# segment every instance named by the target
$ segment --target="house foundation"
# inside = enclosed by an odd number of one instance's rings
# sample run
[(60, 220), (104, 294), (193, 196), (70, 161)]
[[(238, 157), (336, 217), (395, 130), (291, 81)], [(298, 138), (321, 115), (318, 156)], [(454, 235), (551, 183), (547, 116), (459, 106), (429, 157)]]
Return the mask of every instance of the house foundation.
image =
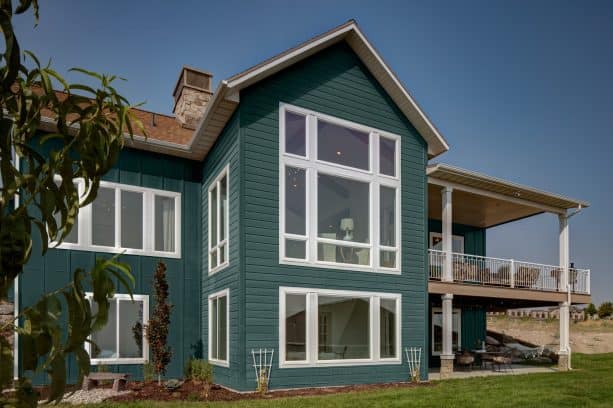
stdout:
[(454, 360), (453, 356), (450, 357), (452, 358), (444, 358), (448, 356), (441, 356), (440, 365), (440, 379), (442, 380), (451, 378), (453, 374)]
[(569, 371), (570, 369), (570, 354), (568, 353), (559, 353), (558, 358), (558, 367), (559, 371)]

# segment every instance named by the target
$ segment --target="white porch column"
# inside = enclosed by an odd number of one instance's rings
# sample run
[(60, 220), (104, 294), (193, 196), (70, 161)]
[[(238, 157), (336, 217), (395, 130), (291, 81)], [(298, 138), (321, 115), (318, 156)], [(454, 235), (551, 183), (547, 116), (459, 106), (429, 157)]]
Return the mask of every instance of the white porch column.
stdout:
[[(570, 260), (569, 253), (569, 233), (568, 218), (566, 214), (561, 214), (559, 217), (559, 255), (560, 269), (561, 271), (558, 290), (567, 293), (569, 289), (569, 264)], [(569, 323), (570, 319), (569, 313), (570, 305), (570, 296), (565, 302), (561, 302), (559, 306), (560, 340), (560, 345), (558, 366), (560, 370), (570, 370), (570, 327)]]
[(442, 352), (440, 357), (441, 361), (440, 376), (441, 379), (449, 378), (453, 372), (453, 364), (454, 360), (453, 347), (453, 306), (452, 304), (453, 294), (445, 294), (441, 296), (442, 300)]
[(452, 197), (453, 189), (450, 187), (444, 187), (441, 192), (442, 192), (442, 249), (445, 255), (443, 268), (442, 281), (453, 282), (453, 277), (452, 240), (452, 225), (453, 221), (452, 212)]

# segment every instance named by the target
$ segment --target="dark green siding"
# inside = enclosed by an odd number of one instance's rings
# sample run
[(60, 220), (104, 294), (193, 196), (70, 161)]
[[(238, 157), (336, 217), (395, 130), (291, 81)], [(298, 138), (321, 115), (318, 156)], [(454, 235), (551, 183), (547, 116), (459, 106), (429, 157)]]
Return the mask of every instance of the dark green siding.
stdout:
[[(241, 351), (246, 357), (252, 348), (274, 348), (276, 353), (271, 379), (271, 388), (332, 385), (406, 380), (408, 373), (407, 365), (392, 365), (286, 369), (278, 368), (278, 286), (290, 286), (402, 293), (402, 347), (417, 346), (426, 347), (427, 284), (425, 270), (426, 208), (425, 204), (427, 151), (424, 141), (347, 45), (343, 43), (332, 47), (242, 92), (240, 111), (243, 195), (242, 231), (244, 266), (242, 271), (245, 281), (245, 346)], [(279, 233), (278, 108), (281, 101), (401, 135), (402, 189), (402, 275), (394, 275), (283, 265), (279, 264)], [(240, 389), (255, 389), (255, 380), (250, 361), (246, 360)]]
[[(201, 247), (202, 231), (200, 227), (201, 177), (200, 163), (126, 148), (121, 154), (118, 164), (104, 178), (108, 181), (172, 191), (181, 192), (182, 214), (181, 243), (181, 259), (162, 258), (167, 266), (167, 275), (170, 292), (170, 301), (173, 305), (169, 341), (173, 353), (172, 360), (168, 367), (167, 377), (179, 377), (182, 373), (185, 362), (192, 356), (201, 354), (200, 325)], [(36, 241), (33, 251), (33, 255), (25, 270), (20, 282), (20, 303), (22, 307), (30, 305), (36, 301), (41, 294), (63, 286), (69, 281), (72, 271), (79, 267), (88, 268), (94, 264), (96, 258), (112, 256), (112, 254), (59, 249), (51, 249), (44, 257), (40, 257), (40, 242)], [(152, 280), (158, 257), (123, 255), (121, 260), (130, 264), (136, 283), (134, 293), (152, 295)], [(135, 378), (141, 377), (143, 368), (139, 365), (122, 365), (108, 367), (112, 370), (130, 373)], [(71, 361), (68, 366), (70, 383), (76, 381), (76, 365)], [(150, 295), (150, 312), (154, 306), (154, 298)], [(37, 382), (45, 381), (45, 377), (37, 377)]]
[[(453, 236), (454, 235), (464, 236), (464, 252), (467, 254), (486, 256), (486, 230), (478, 227), (467, 226), (460, 224), (453, 224), (452, 229)], [(430, 219), (428, 223), (429, 227), (429, 232), (436, 232), (441, 233), (442, 229), (441, 221)]]
[[(229, 288), (230, 296), (230, 333), (229, 368), (214, 366), (214, 378), (216, 382), (232, 388), (240, 388), (240, 372), (242, 365), (238, 360), (244, 358), (242, 342), (242, 327), (239, 323), (239, 317), (243, 311), (243, 292), (239, 278), (240, 263), (239, 250), (240, 245), (239, 232), (239, 215), (242, 204), (240, 197), (240, 158), (238, 144), (239, 125), (238, 114), (235, 114), (226, 127), (204, 161), (203, 170), (202, 201), (202, 228), (203, 232), (202, 249), (203, 280), (202, 303), (203, 310), (202, 317), (202, 338), (205, 345), (204, 352), (208, 356), (208, 295)], [(229, 165), (229, 265), (223, 269), (209, 276), (208, 269), (208, 192), (210, 184), (227, 165)]]
[(461, 322), (461, 345), (463, 349), (473, 350), (481, 347), (481, 342), (485, 340), (486, 332), (486, 311), (483, 305), (462, 305)]

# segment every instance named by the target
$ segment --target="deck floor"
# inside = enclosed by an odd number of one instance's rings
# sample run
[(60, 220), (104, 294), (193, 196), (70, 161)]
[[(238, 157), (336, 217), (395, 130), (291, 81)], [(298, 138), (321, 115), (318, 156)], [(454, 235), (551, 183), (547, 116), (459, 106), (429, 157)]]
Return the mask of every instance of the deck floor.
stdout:
[[(490, 368), (484, 369), (478, 367), (471, 370), (454, 370), (451, 379), (457, 379), (479, 377), (513, 375), (517, 375), (539, 373), (549, 373), (558, 372), (557, 368), (553, 367), (539, 366), (534, 366), (513, 364), (512, 369), (508, 369), (499, 371), (495, 371)], [(439, 368), (429, 368), (429, 380), (440, 380)]]

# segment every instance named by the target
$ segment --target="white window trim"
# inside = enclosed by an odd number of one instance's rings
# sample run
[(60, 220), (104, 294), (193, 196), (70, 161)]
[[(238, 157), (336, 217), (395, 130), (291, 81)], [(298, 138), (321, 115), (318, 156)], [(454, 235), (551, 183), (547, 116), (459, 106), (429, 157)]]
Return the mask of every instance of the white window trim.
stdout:
[[(398, 364), (402, 363), (401, 355), (402, 341), (402, 329), (401, 322), (402, 298), (401, 294), (389, 293), (337, 290), (289, 287), (281, 286), (279, 290), (279, 368), (315, 367), (329, 367)], [(370, 316), (369, 322), (370, 328), (370, 359), (318, 360), (318, 295), (329, 296), (364, 298), (369, 298)], [(306, 329), (306, 361), (286, 361), (285, 339), (286, 299), (287, 294), (306, 295), (306, 303), (305, 321)], [(382, 299), (396, 300), (396, 357), (380, 358), (380, 300)]]
[[(401, 244), (401, 164), (400, 160), (401, 144), (401, 136), (281, 102), (279, 108), (279, 263), (300, 266), (305, 265), (346, 270), (396, 274), (400, 274), (402, 257)], [(317, 173), (369, 183), (370, 204), (369, 209), (370, 227), (370, 242), (366, 244), (333, 239), (328, 239), (317, 236)], [(317, 159), (317, 118), (331, 123), (364, 132), (369, 134), (369, 171), (328, 162)], [(304, 236), (285, 233), (285, 166), (306, 170), (306, 227)], [(396, 192), (395, 225), (395, 247), (380, 246), (380, 234), (379, 211), (380, 197), (379, 186), (394, 188)], [(358, 248), (370, 248), (370, 265), (362, 265), (320, 261), (317, 256), (317, 243), (327, 243)], [(285, 111), (301, 114), (306, 117), (306, 133), (305, 137), (306, 151), (305, 157), (285, 152)], [(379, 174), (379, 141), (381, 137), (396, 141), (395, 176)], [(285, 257), (285, 239), (306, 241), (306, 258), (302, 260)], [(380, 266), (380, 250), (384, 250), (396, 253), (396, 265), (393, 269)]]
[[(230, 177), (229, 164), (227, 164), (210, 184), (208, 188), (208, 253), (208, 274), (211, 275), (223, 269), (229, 265), (230, 251), (229, 243), (230, 243), (229, 237), (230, 235), (229, 227), (230, 201)], [(226, 188), (227, 200), (224, 229), (227, 237), (221, 241), (219, 239), (221, 222), (220, 219), (220, 206), (221, 204), (219, 199), (220, 191), (220, 181), (225, 175), (226, 179)], [(211, 237), (211, 193), (214, 188), (217, 188), (217, 205), (215, 210), (217, 214), (217, 243), (214, 247), (210, 246), (212, 242)], [(226, 256), (223, 263), (219, 263), (215, 268), (211, 268), (212, 251), (217, 251), (217, 259), (219, 262), (220, 256), (219, 257), (220, 251), (224, 245), (226, 248)]]
[[(442, 351), (435, 351), (434, 346), (435, 342), (434, 341), (434, 322), (433, 317), (435, 313), (442, 313), (442, 307), (433, 307), (431, 313), (431, 344), (432, 356), (440, 356), (442, 353)], [(461, 350), (461, 336), (462, 316), (460, 308), (453, 308), (452, 315), (457, 313), (459, 317), (458, 320), (458, 326), (457, 330), (458, 334), (457, 345), (457, 350)], [(453, 315), (452, 317), (452, 325), (453, 323)], [(453, 351), (453, 344), (452, 349)]]
[[(208, 296), (208, 357), (210, 363), (216, 365), (224, 367), (229, 367), (230, 361), (230, 289), (224, 289), (224, 290), (214, 293)], [(226, 298), (226, 360), (221, 360), (212, 358), (212, 343), (211, 338), (213, 318), (211, 313), (213, 300), (216, 300), (225, 296)], [(219, 346), (219, 341), (217, 343)]]
[[(436, 232), (430, 232), (429, 235), (429, 248), (432, 249), (433, 247), (433, 240), (434, 238), (438, 238), (443, 239), (442, 233)], [(453, 235), (451, 240), (455, 239), (459, 239), (461, 243), (461, 251), (456, 253), (458, 253), (465, 254), (465, 237), (462, 235)]]
[[(143, 301), (143, 341), (142, 345), (143, 351), (143, 358), (90, 358), (91, 365), (124, 364), (145, 364), (149, 359), (149, 345), (145, 331), (145, 327), (148, 323), (149, 319), (149, 295), (132, 295), (132, 297), (128, 294), (115, 294), (112, 301), (119, 302), (119, 300), (126, 300)], [(120, 311), (120, 307), (116, 307), (116, 324), (119, 325)], [(85, 344), (87, 353), (91, 356), (91, 351), (92, 344), (88, 342)], [(116, 347), (119, 347), (119, 327), (117, 327), (116, 334)], [(86, 293), (86, 297), (90, 303), (93, 299), (93, 293)], [(91, 340), (91, 335), (88, 339)]]
[[(92, 244), (93, 224), (92, 203), (79, 209), (78, 220), (77, 243), (64, 242), (54, 248), (95, 252), (114, 253), (171, 258), (181, 258), (181, 193), (157, 189), (136, 186), (105, 181), (100, 181), (100, 187), (113, 189), (115, 193), (115, 246), (106, 246)], [(143, 249), (127, 248), (121, 247), (121, 191), (139, 192), (143, 194)], [(155, 196), (174, 198), (175, 206), (175, 250), (171, 252), (155, 250)], [(85, 182), (81, 179), (75, 179), (80, 197), (85, 198)]]

